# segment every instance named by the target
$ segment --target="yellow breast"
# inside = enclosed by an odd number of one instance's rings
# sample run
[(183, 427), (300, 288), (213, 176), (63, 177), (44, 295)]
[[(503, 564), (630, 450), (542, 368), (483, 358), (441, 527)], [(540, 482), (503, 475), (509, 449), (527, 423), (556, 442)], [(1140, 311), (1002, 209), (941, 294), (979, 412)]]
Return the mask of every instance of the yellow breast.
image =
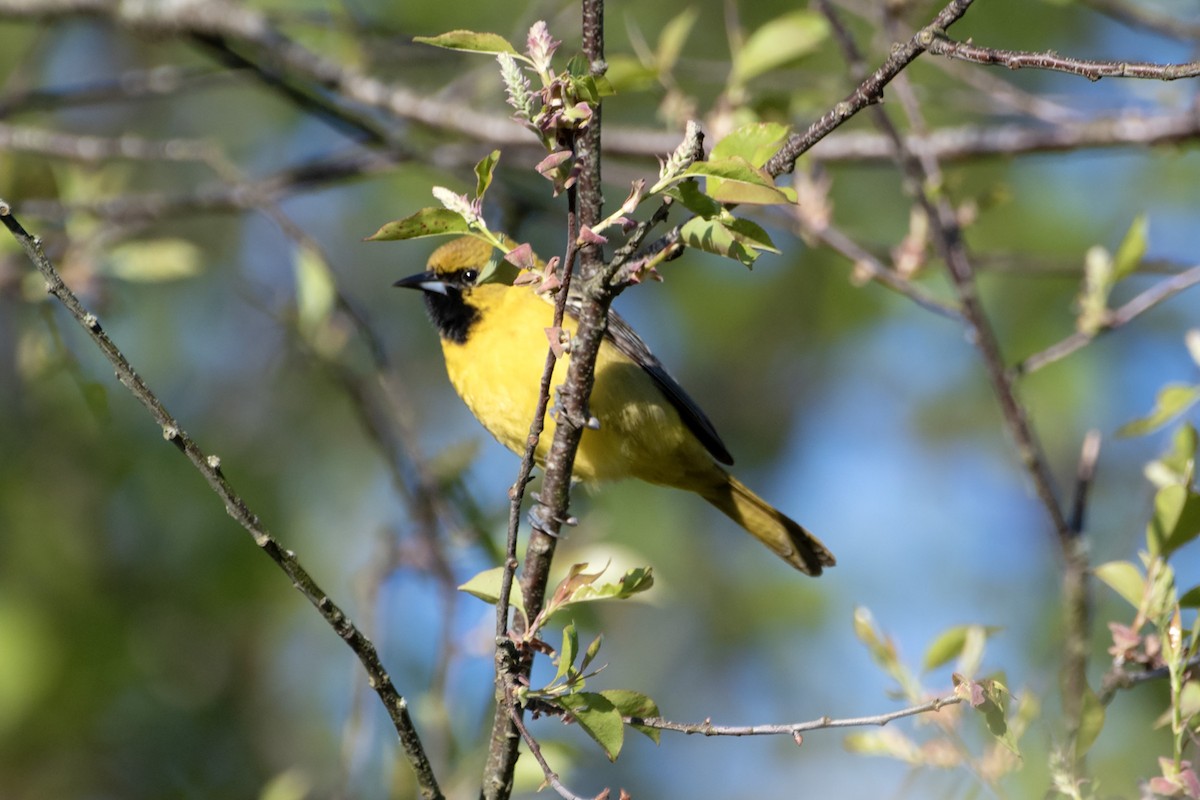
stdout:
[[(442, 340), (449, 378), (464, 402), (490, 433), (512, 451), (522, 454), (536, 407), (548, 344), (545, 329), (553, 324), (553, 307), (527, 287), (487, 284), (473, 289), (468, 301), (482, 310), (464, 345)], [(678, 413), (641, 367), (606, 341), (600, 349), (589, 410), (600, 422), (599, 430), (585, 430), (576, 459), (574, 477), (585, 480), (609, 480), (634, 477), (654, 483), (677, 486), (690, 483), (689, 474), (713, 468), (714, 462), (694, 435), (683, 424)], [(536, 454), (540, 464), (545, 460), (556, 424), (549, 414)], [(551, 385), (552, 391), (565, 380), (570, 355), (557, 360)], [(575, 321), (567, 319), (563, 327), (574, 334)]]

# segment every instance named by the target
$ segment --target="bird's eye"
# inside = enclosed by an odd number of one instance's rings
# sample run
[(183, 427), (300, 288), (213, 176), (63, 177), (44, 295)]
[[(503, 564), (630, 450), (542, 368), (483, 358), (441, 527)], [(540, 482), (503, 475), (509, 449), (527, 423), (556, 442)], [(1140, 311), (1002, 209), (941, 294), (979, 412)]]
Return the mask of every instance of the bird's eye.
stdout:
[(478, 270), (472, 269), (466, 269), (461, 273), (463, 282), (467, 284), (474, 284), (478, 278), (479, 274)]

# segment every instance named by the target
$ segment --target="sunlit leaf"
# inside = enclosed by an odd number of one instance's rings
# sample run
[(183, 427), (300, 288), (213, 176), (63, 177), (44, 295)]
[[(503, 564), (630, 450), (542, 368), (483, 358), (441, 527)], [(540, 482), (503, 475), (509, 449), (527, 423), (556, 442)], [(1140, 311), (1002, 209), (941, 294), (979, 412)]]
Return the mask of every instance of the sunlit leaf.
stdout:
[(1111, 254), (1103, 247), (1093, 246), (1086, 252), (1084, 265), (1083, 284), (1077, 302), (1079, 313), (1076, 319), (1076, 328), (1079, 332), (1094, 336), (1108, 324), (1110, 316), (1108, 302), (1113, 280), (1113, 263)]
[(1154, 408), (1148, 416), (1126, 424), (1117, 431), (1117, 436), (1128, 437), (1145, 435), (1163, 426), (1186, 411), (1200, 399), (1200, 385), (1192, 385), (1174, 383), (1164, 386), (1158, 393)]
[(790, 133), (790, 127), (774, 122), (756, 122), (742, 125), (725, 136), (713, 146), (709, 160), (716, 161), (737, 157), (749, 162), (753, 167), (760, 168), (776, 153)]
[(564, 627), (563, 632), (562, 644), (558, 654), (558, 664), (556, 680), (561, 680), (567, 677), (572, 670), (578, 647), (578, 635), (574, 624), (570, 623)]
[(1200, 442), (1196, 429), (1188, 422), (1179, 425), (1172, 438), (1171, 449), (1161, 458), (1148, 464), (1145, 470), (1146, 477), (1158, 488), (1173, 484), (1191, 483), (1196, 466), (1197, 449)]
[(1111, 282), (1115, 284), (1123, 278), (1136, 271), (1144, 256), (1147, 248), (1148, 225), (1147, 216), (1143, 213), (1136, 216), (1126, 233), (1113, 258), (1113, 264)]
[(688, 7), (665, 24), (659, 34), (655, 56), (657, 68), (663, 72), (670, 72), (674, 67), (685, 43), (699, 15), (699, 11), (693, 7)]
[(1119, 594), (1136, 608), (1140, 607), (1145, 594), (1145, 580), (1140, 570), (1133, 563), (1126, 561), (1113, 561), (1097, 566), (1094, 570), (1095, 576)]
[(104, 258), (103, 271), (107, 274), (124, 281), (149, 283), (179, 280), (197, 275), (201, 272), (202, 257), (200, 248), (188, 241), (181, 239), (169, 238), (126, 242), (111, 249)]
[(313, 247), (301, 245), (295, 249), (293, 259), (296, 293), (297, 320), (301, 331), (307, 336), (313, 336), (327, 320), (334, 307), (337, 295), (336, 286), (332, 273), (321, 252)]
[(627, 93), (647, 90), (657, 85), (658, 70), (643, 63), (632, 55), (616, 54), (607, 59), (608, 68), (605, 75), (616, 93)]
[(941, 666), (963, 655), (973, 629), (985, 640), (1001, 629), (995, 626), (965, 625), (958, 625), (950, 628), (939, 634), (927, 649), (923, 660), (922, 669), (928, 671)]
[(705, 177), (709, 179), (707, 194), (722, 203), (754, 204), (761, 205), (795, 203), (795, 190), (777, 187), (770, 175), (741, 156), (735, 156), (726, 159), (695, 162), (684, 171), (681, 177)]
[(469, 229), (467, 222), (461, 214), (445, 208), (430, 207), (422, 209), (406, 218), (386, 223), (373, 234), (364, 240), (369, 241), (405, 240), (432, 236), (467, 233)]
[(414, 37), (413, 41), (442, 48), (468, 52), (494, 54), (503, 52), (515, 55), (519, 55), (517, 50), (503, 37), (497, 34), (485, 32), (477, 32), (466, 30), (455, 30), (435, 36), (420, 36)]
[(666, 193), (683, 204), (689, 210), (698, 216), (707, 219), (721, 214), (724, 210), (720, 203), (707, 195), (702, 191), (695, 181), (688, 180), (677, 184), (666, 191)]
[(789, 13), (769, 21), (749, 35), (744, 45), (734, 56), (731, 84), (740, 85), (757, 76), (811, 53), (827, 39), (830, 33), (829, 22), (820, 14), (806, 9)]
[[(503, 567), (496, 567), (478, 573), (466, 582), (458, 586), (459, 590), (478, 598), (487, 603), (494, 605), (498, 603), (502, 586)], [(510, 591), (510, 604), (523, 611), (522, 597), (515, 580)]]
[(605, 583), (597, 585), (592, 581), (581, 585), (572, 591), (568, 603), (578, 603), (609, 599), (625, 599), (650, 589), (654, 581), (651, 567), (639, 567), (628, 570), (616, 583)]
[(1166, 557), (1200, 535), (1200, 497), (1187, 486), (1182, 484), (1172, 484), (1159, 489), (1155, 496), (1154, 511), (1147, 528), (1147, 545), (1151, 554)]
[(598, 634), (591, 642), (586, 649), (579, 668), (581, 672), (586, 672), (588, 668), (597, 656), (603, 641), (603, 634)]
[(734, 259), (751, 268), (758, 255), (754, 250), (743, 245), (720, 220), (695, 217), (686, 222), (681, 229), (681, 238), (687, 246), (718, 255)]
[(1192, 328), (1187, 331), (1184, 336), (1185, 345), (1194, 363), (1200, 367), (1200, 328)]
[(923, 761), (920, 751), (920, 747), (897, 728), (891, 727), (878, 731), (867, 731), (857, 732), (847, 735), (842, 742), (848, 752), (865, 755), (884, 756), (894, 758), (909, 764), (919, 764)]
[[(632, 690), (616, 689), (599, 692), (612, 703), (623, 717), (646, 719), (660, 717), (660, 710), (656, 703), (647, 695)], [(630, 723), (633, 728), (658, 744), (660, 740), (661, 730), (634, 723)]]
[(601, 746), (610, 761), (615, 761), (623, 745), (624, 727), (622, 715), (613, 702), (602, 694), (590, 692), (578, 692), (556, 698), (552, 701), (567, 710), (587, 734)]
[(477, 179), (476, 198), (482, 198), (491, 184), (496, 166), (500, 158), (500, 150), (493, 150), (489, 155), (479, 161), (475, 167), (475, 172)]

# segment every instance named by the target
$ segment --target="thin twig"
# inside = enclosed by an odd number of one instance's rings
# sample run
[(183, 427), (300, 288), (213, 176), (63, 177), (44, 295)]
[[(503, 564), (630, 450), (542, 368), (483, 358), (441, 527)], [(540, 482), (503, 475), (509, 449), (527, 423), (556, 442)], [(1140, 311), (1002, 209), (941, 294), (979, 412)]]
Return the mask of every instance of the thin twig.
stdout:
[(955, 695), (947, 695), (916, 706), (876, 715), (850, 718), (832, 718), (828, 716), (806, 722), (741, 726), (725, 726), (715, 725), (709, 720), (699, 723), (678, 723), (659, 717), (646, 718), (636, 717), (624, 718), (627, 724), (689, 734), (699, 734), (707, 736), (753, 736), (794, 735), (815, 730), (854, 727), (883, 726), (898, 719), (938, 711), (943, 707), (961, 703), (963, 699)]
[(1147, 311), (1200, 282), (1200, 263), (1180, 273), (1162, 281), (1139, 294), (1112, 312), (1096, 332), (1076, 332), (1042, 351), (1026, 358), (1012, 368), (1012, 374), (1019, 377), (1036, 371), (1080, 349), (1099, 336), (1123, 326)]
[(333, 629), (357, 655), (367, 674), (369, 682), (384, 703), (408, 759), (415, 772), (422, 797), (434, 800), (443, 797), (417, 731), (410, 717), (405, 698), (397, 692), (372, 643), (320, 587), (300, 563), (293, 552), (281, 546), (224, 476), (218, 456), (205, 454), (135, 371), (124, 355), (103, 329), (96, 315), (87, 310), (64, 282), (43, 251), (40, 240), (30, 235), (14, 217), (8, 204), (0, 199), (0, 218), (46, 281), (47, 291), (55, 296), (81, 326), (116, 370), (117, 378), (147, 410), (160, 428), (164, 437), (185, 455), (225, 505), (227, 513), (253, 537), (254, 541), (284, 572), (296, 587), (317, 609)]
[(574, 793), (564, 785), (556, 772), (552, 769), (542, 753), (540, 745), (532, 735), (523, 721), (522, 716), (515, 708), (510, 708), (512, 723), (525, 741), (531, 753), (541, 768), (546, 781), (564, 800), (590, 800)]
[(764, 167), (767, 172), (777, 177), (791, 170), (797, 158), (843, 123), (868, 106), (879, 102), (888, 83), (924, 51), (935, 38), (935, 32), (948, 28), (965, 14), (974, 0), (953, 0), (934, 17), (930, 24), (918, 32), (907, 42), (896, 46), (887, 60), (873, 73), (860, 82), (858, 87), (819, 119), (812, 123), (805, 132), (792, 135)]
[(1010, 69), (1035, 69), (1068, 73), (1095, 81), (1109, 77), (1163, 80), (1167, 81), (1200, 76), (1200, 62), (1173, 64), (1158, 64), (1147, 62), (1126, 62), (1110, 60), (1094, 60), (1065, 57), (1051, 51), (1033, 52), (991, 48), (953, 40), (939, 35), (927, 47), (931, 54), (980, 64), (1001, 66)]
[[(1168, 667), (1164, 666), (1139, 672), (1129, 672), (1120, 664), (1114, 664), (1102, 679), (1097, 695), (1101, 704), (1106, 705), (1110, 704), (1119, 691), (1129, 689), (1141, 684), (1153, 681), (1167, 679), (1171, 675)], [(1200, 655), (1189, 660), (1185, 665), (1185, 669), (1190, 670), (1200, 668)]]

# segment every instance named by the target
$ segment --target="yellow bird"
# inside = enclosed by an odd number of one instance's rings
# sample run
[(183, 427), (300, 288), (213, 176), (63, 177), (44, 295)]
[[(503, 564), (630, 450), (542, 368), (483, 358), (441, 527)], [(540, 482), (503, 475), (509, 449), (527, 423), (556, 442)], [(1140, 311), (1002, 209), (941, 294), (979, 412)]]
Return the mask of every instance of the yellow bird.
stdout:
[[(600, 427), (583, 431), (572, 476), (588, 482), (632, 478), (695, 492), (728, 516), (799, 571), (816, 576), (836, 561), (820, 540), (752, 492), (720, 466), (733, 460), (707, 417), (664, 368), (638, 336), (618, 315), (610, 313), (608, 330), (598, 355), (594, 386), (588, 406)], [(475, 416), (498, 441), (516, 453), (523, 453), (547, 352), (546, 328), (553, 325), (553, 303), (526, 285), (513, 285), (520, 271), (498, 258), (490, 244), (473, 237), (462, 237), (440, 247), (429, 257), (428, 271), (397, 281), (396, 286), (422, 290), (428, 314), (439, 333), (447, 371), (454, 388)], [(536, 453), (539, 463), (544, 463), (556, 424), (550, 414)], [(566, 355), (556, 365), (553, 385), (561, 385), (566, 376)], [(568, 314), (562, 327), (573, 335), (578, 321)]]

